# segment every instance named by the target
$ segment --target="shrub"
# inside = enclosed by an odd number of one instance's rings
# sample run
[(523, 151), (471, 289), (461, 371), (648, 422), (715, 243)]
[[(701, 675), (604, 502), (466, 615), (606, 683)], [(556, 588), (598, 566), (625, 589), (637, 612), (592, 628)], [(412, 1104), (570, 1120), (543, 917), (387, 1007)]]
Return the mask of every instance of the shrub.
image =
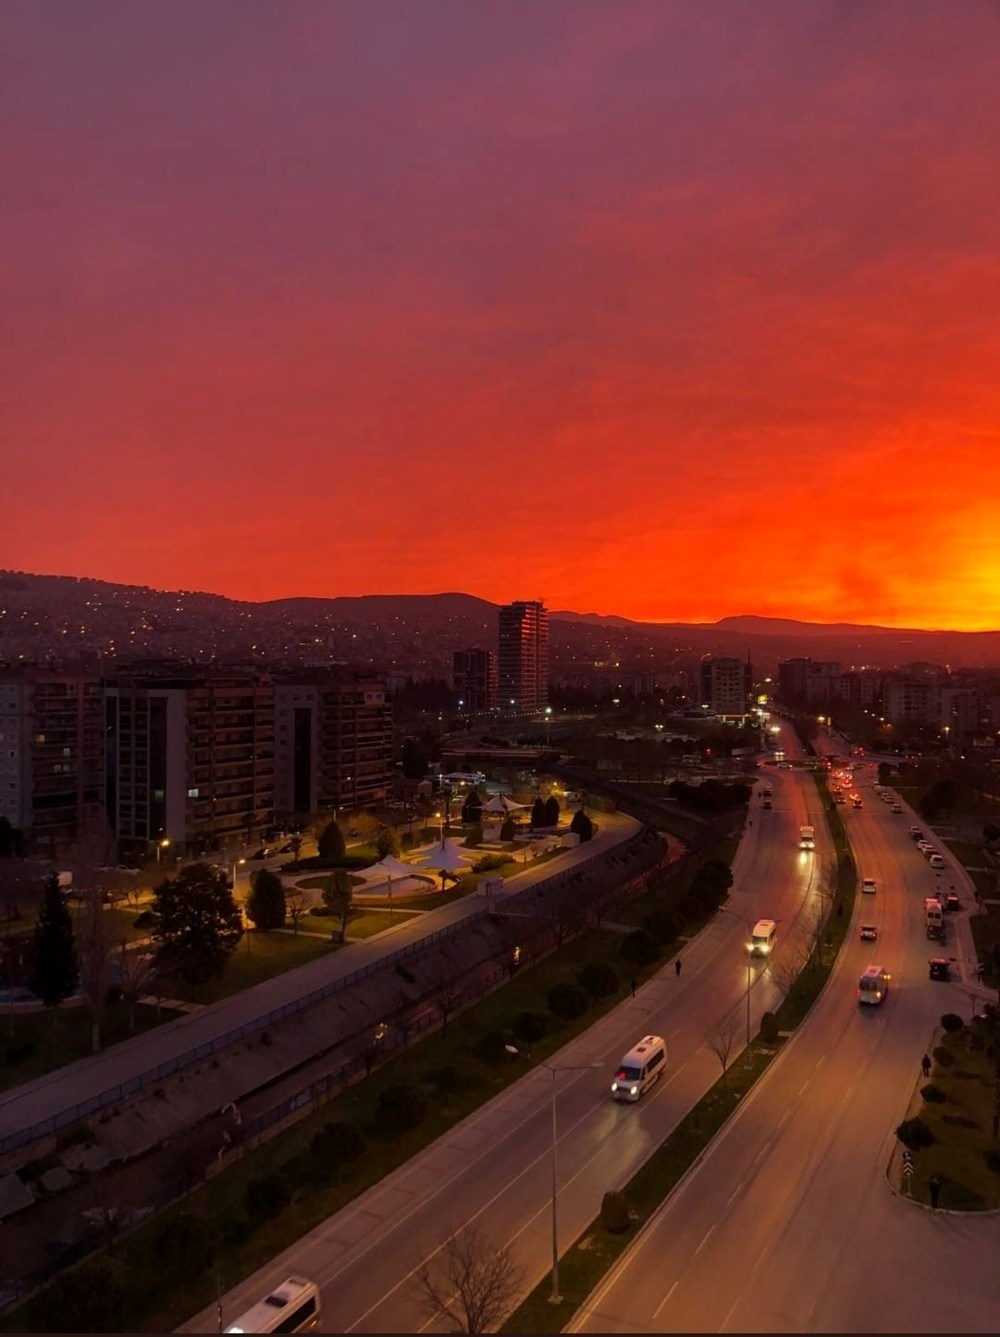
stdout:
[(594, 999), (604, 998), (617, 992), (620, 986), (620, 976), (609, 963), (602, 961), (589, 961), (580, 966), (576, 973), (577, 982)]
[(483, 843), (483, 831), (481, 826), (477, 824), (471, 827), (467, 832), (465, 838), (465, 847), (471, 849), (477, 848)]
[(776, 1014), (771, 1011), (765, 1011), (761, 1018), (759, 1035), (762, 1042), (769, 1045), (777, 1043), (779, 1039), (779, 1028)]
[(920, 1093), (926, 1103), (944, 1103), (947, 1099), (945, 1092), (939, 1087), (932, 1083), (930, 1083), (921, 1088)]
[(255, 1226), (245, 1215), (224, 1216), (220, 1222), (220, 1236), (225, 1249), (237, 1249), (247, 1242), (254, 1232)]
[(60, 1277), (30, 1304), (28, 1330), (42, 1332), (121, 1332), (129, 1322), (124, 1285), (119, 1272), (108, 1258), (102, 1258), (86, 1263)]
[(490, 1066), (496, 1066), (504, 1062), (508, 1056), (505, 1049), (507, 1039), (503, 1032), (495, 1030), (487, 1033), (482, 1037), (476, 1046), (476, 1052), (481, 1061)]
[(544, 1013), (532, 1011), (521, 1011), (515, 1017), (512, 1024), (514, 1035), (519, 1039), (527, 1043), (535, 1042), (544, 1038), (548, 1030), (548, 1017)]
[(643, 926), (660, 942), (665, 945), (672, 943), (678, 938), (683, 924), (681, 917), (674, 909), (662, 903), (657, 903), (643, 921)]
[(946, 1013), (941, 1016), (940, 1023), (944, 1032), (952, 1034), (956, 1034), (962, 1030), (964, 1026), (963, 1020), (958, 1014), (952, 1013)]
[(660, 944), (646, 928), (639, 928), (625, 936), (622, 940), (620, 949), (622, 957), (631, 965), (642, 966), (650, 964), (660, 957), (662, 949)]
[(589, 997), (579, 985), (569, 982), (561, 982), (551, 987), (547, 994), (547, 1003), (550, 1010), (554, 1015), (565, 1021), (573, 1020), (583, 1015), (589, 1007)]
[(446, 1099), (450, 1096), (459, 1092), (472, 1089), (478, 1084), (479, 1079), (469, 1073), (450, 1065), (445, 1065), (429, 1074), (429, 1078), (436, 1092)]
[(610, 1233), (617, 1234), (624, 1233), (629, 1227), (629, 1216), (625, 1194), (620, 1191), (608, 1191), (603, 1196), (600, 1215), (601, 1227)]
[(291, 1190), (284, 1176), (276, 1172), (272, 1172), (248, 1182), (244, 1195), (244, 1204), (247, 1215), (253, 1222), (261, 1222), (278, 1215), (287, 1206), (291, 1199)]
[(936, 1140), (933, 1133), (924, 1120), (917, 1116), (903, 1121), (896, 1129), (896, 1135), (900, 1142), (911, 1151), (917, 1151), (932, 1145)]
[(418, 1087), (406, 1084), (396, 1084), (379, 1091), (375, 1122), (379, 1133), (392, 1140), (398, 1139), (421, 1124), (427, 1114), (427, 1100)]
[(986, 1149), (983, 1153), (984, 1159), (988, 1169), (993, 1173), (1000, 1174), (1000, 1148), (994, 1147)]
[(943, 1046), (938, 1046), (933, 1049), (932, 1054), (936, 1064), (940, 1067), (949, 1067), (953, 1066), (955, 1062), (955, 1058), (949, 1049)]
[(345, 1166), (358, 1159), (365, 1150), (365, 1140), (361, 1131), (354, 1123), (347, 1121), (329, 1121), (313, 1135), (310, 1144), (310, 1151), (317, 1168), (328, 1176), (337, 1177)]

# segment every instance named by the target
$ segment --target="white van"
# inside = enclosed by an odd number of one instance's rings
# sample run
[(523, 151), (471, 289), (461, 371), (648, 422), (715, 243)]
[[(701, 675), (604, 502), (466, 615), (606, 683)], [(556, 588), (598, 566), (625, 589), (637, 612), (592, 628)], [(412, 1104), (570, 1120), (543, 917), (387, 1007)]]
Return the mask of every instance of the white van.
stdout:
[(316, 1284), (303, 1278), (294, 1276), (288, 1278), (226, 1328), (225, 1333), (292, 1333), (318, 1328), (321, 1312), (321, 1302)]
[(754, 926), (746, 948), (751, 955), (769, 955), (773, 949), (776, 936), (776, 922), (772, 919), (760, 919)]
[(946, 862), (942, 855), (937, 852), (932, 852), (927, 859), (930, 867), (938, 869), (942, 869), (946, 867)]
[(666, 1061), (666, 1048), (663, 1038), (649, 1034), (635, 1045), (622, 1059), (611, 1086), (611, 1092), (614, 1098), (621, 1100), (637, 1101), (648, 1087), (652, 1085), (661, 1075)]
[(888, 991), (890, 976), (888, 971), (880, 965), (873, 965), (866, 968), (860, 978), (857, 993), (859, 1003), (879, 1005), (884, 999)]

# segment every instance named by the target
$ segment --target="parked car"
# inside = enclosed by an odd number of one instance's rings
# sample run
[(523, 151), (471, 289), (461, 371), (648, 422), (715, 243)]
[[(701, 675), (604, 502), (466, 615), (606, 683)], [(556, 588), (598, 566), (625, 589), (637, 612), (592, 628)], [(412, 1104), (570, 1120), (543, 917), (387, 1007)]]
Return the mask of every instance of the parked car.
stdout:
[(896, 815), (903, 815), (903, 810), (902, 806), (898, 803), (893, 803), (891, 808), (891, 812)]
[(292, 842), (287, 842), (278, 849), (278, 854), (288, 854), (293, 852), (294, 846)]
[(950, 980), (950, 965), (946, 958), (936, 957), (929, 960), (929, 978), (932, 980), (944, 981), (946, 982)]
[(945, 897), (943, 909), (948, 912), (956, 912), (961, 910), (961, 902), (959, 896), (953, 892), (949, 892)]
[(877, 926), (870, 924), (862, 924), (860, 930), (860, 937), (862, 941), (875, 941), (877, 938)]
[(876, 894), (876, 883), (875, 878), (867, 877), (863, 879), (861, 889), (862, 893), (869, 894)]
[(250, 856), (250, 860), (253, 861), (263, 860), (271, 857), (271, 850), (267, 847), (261, 847)]

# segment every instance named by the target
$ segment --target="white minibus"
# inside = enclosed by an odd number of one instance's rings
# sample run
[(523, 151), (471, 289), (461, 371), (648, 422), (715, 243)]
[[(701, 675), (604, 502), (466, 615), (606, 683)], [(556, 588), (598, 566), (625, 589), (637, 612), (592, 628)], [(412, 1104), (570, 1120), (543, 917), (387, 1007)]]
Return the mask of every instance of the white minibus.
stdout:
[(857, 993), (859, 1002), (863, 1004), (880, 1004), (884, 999), (888, 991), (890, 977), (889, 972), (879, 965), (873, 965), (866, 968), (860, 978)]
[(754, 926), (746, 949), (753, 955), (768, 955), (772, 952), (776, 936), (776, 922), (772, 919), (760, 919)]
[(294, 1276), (288, 1278), (226, 1328), (225, 1333), (293, 1333), (317, 1328), (321, 1312), (320, 1296), (316, 1284), (303, 1278)]
[(663, 1038), (649, 1034), (635, 1045), (623, 1058), (611, 1086), (611, 1093), (615, 1099), (637, 1101), (646, 1089), (661, 1076), (666, 1060), (666, 1048)]

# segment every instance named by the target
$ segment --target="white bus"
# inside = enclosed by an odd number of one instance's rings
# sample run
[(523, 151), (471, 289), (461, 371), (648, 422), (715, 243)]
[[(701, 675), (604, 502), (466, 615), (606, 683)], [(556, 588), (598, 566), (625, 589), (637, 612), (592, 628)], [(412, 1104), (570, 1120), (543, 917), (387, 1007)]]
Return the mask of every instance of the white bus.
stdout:
[(889, 972), (879, 965), (873, 965), (866, 968), (860, 978), (857, 993), (859, 1002), (863, 1004), (880, 1004), (884, 999), (888, 991), (890, 976)]
[(611, 1086), (611, 1093), (615, 1099), (637, 1101), (648, 1087), (652, 1085), (661, 1075), (666, 1061), (666, 1048), (663, 1038), (649, 1034), (635, 1045), (623, 1058)]
[(225, 1333), (294, 1333), (317, 1328), (321, 1312), (320, 1295), (316, 1284), (303, 1278), (294, 1276), (288, 1278), (244, 1313), (232, 1324), (225, 1329)]

